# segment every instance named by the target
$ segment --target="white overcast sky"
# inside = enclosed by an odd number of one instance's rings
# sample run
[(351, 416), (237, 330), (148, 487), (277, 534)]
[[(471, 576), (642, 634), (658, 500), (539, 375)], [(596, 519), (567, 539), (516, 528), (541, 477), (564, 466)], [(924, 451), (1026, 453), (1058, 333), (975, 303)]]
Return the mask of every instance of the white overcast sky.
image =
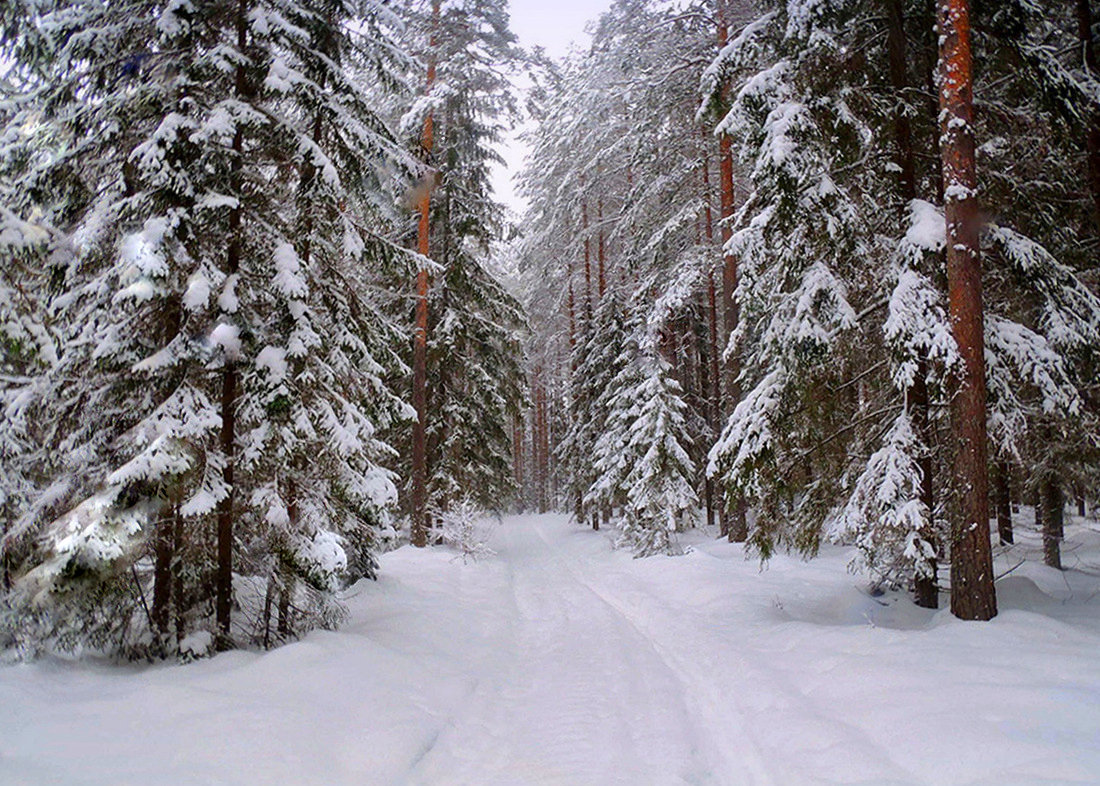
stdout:
[[(510, 0), (511, 26), (524, 47), (542, 46), (552, 57), (561, 58), (568, 52), (571, 42), (583, 47), (588, 45), (589, 39), (585, 32), (585, 24), (609, 8), (611, 0)], [(526, 203), (514, 192), (512, 177), (521, 168), (527, 148), (513, 135), (501, 150), (507, 166), (495, 170), (493, 180), (497, 198), (517, 213), (522, 213)]]

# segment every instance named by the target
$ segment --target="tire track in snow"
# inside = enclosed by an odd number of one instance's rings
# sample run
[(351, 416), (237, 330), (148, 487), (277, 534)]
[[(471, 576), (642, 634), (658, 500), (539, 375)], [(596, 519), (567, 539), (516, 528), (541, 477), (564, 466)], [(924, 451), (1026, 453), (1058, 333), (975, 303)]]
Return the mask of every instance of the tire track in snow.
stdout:
[[(699, 731), (698, 738), (705, 741), (711, 758), (721, 763), (729, 774), (741, 772), (746, 778), (722, 778), (722, 782), (733, 783), (771, 784), (778, 782), (767, 765), (759, 742), (751, 732), (748, 714), (727, 696), (728, 704), (724, 706), (717, 697), (714, 684), (706, 676), (689, 678), (697, 664), (686, 662), (669, 651), (637, 623), (633, 616), (617, 603), (582, 577), (565, 559), (559, 557), (558, 561), (580, 586), (616, 615), (643, 641), (663, 667), (679, 684), (690, 710), (695, 709), (693, 724)], [(750, 744), (735, 752), (729, 751), (729, 740), (738, 740), (738, 735)], [(549, 551), (556, 551), (539, 524), (534, 529)], [(720, 741), (711, 738), (713, 728), (728, 732), (730, 736)], [(737, 716), (738, 721), (735, 727), (730, 728), (728, 706)], [(709, 723), (699, 724), (698, 716), (708, 719)]]
[[(823, 711), (819, 703), (791, 684), (788, 676), (780, 670), (766, 667), (767, 652), (760, 650), (757, 657), (750, 660), (738, 652), (738, 666), (721, 670), (741, 674), (739, 682), (751, 685), (755, 691), (770, 694), (773, 705), (798, 708), (787, 712), (797, 716), (800, 722), (813, 722), (823, 732), (823, 736), (836, 738), (838, 730), (843, 730), (851, 740), (836, 741), (825, 748), (843, 745), (844, 749), (862, 753), (864, 764), (878, 767), (880, 771), (869, 775), (867, 781), (882, 785), (920, 782), (919, 778), (896, 762), (885, 747), (871, 738), (865, 731)], [(667, 660), (674, 671), (685, 676), (701, 672), (693, 681), (709, 708), (721, 717), (727, 706), (734, 706), (761, 762), (770, 760), (783, 761), (783, 754), (792, 752), (779, 741), (769, 745), (762, 743), (747, 723), (753, 711), (737, 705), (728, 690), (725, 704), (713, 698), (720, 689), (711, 671), (698, 669), (699, 659), (687, 659), (673, 647), (659, 640), (648, 631), (655, 627), (662, 628), (671, 642), (677, 640), (675, 625), (647, 625), (639, 619), (639, 611), (630, 608), (620, 599), (589, 584), (593, 592), (637, 627), (642, 635), (650, 639), (655, 649)], [(807, 770), (781, 772), (772, 767), (765, 780), (751, 779), (751, 783), (764, 782), (786, 783), (807, 778)], [(634, 595), (650, 599), (654, 596), (637, 579), (630, 577), (635, 586)], [(675, 617), (667, 607), (659, 607), (664, 623)], [(729, 648), (730, 641), (722, 639), (715, 647)], [(876, 761), (866, 760), (868, 750), (877, 753)], [(799, 756), (817, 751), (804, 747)], [(718, 664), (712, 664), (714, 672), (719, 670)], [(697, 631), (707, 626), (695, 626)], [(848, 745), (853, 740), (859, 745)]]
[(683, 687), (643, 636), (610, 606), (591, 602), (592, 594), (571, 571), (561, 570), (560, 556), (531, 525), (510, 527), (497, 553), (508, 569), (507, 596), (496, 598), (497, 607), (511, 614), (515, 641), (507, 663), (485, 680), (450, 716), (410, 773), (410, 783), (448, 783), (569, 783), (716, 783), (713, 751), (702, 762), (696, 741), (704, 739), (691, 709), (683, 700)]

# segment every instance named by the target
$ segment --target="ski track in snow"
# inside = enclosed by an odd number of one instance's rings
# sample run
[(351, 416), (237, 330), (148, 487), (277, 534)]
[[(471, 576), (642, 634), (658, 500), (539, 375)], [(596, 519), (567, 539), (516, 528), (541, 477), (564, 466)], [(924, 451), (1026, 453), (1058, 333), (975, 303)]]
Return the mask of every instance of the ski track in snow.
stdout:
[(607, 533), (593, 533), (550, 514), (507, 518), (493, 533), (494, 557), (465, 565), (446, 550), (404, 548), (383, 556), (381, 580), (358, 584), (349, 600), (352, 619), (340, 632), (317, 632), (269, 654), (234, 652), (188, 666), (126, 667), (54, 660), (0, 669), (0, 784), (536, 784), (1097, 783), (1100, 779), (1100, 604), (1092, 556), (1100, 536), (1081, 527), (1080, 570), (1060, 574), (1030, 563), (1000, 584), (1002, 614), (990, 624), (960, 623), (944, 612), (923, 611), (897, 595), (872, 600), (843, 569), (848, 551), (829, 548), (813, 563), (778, 556), (764, 572), (736, 546), (689, 534), (692, 550), (684, 557), (635, 560), (611, 548)]

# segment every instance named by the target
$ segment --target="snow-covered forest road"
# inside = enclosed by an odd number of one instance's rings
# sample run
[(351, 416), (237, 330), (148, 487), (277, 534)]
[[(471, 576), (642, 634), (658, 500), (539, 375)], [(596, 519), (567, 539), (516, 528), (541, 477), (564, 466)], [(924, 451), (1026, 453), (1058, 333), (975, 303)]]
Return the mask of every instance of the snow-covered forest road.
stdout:
[(918, 609), (904, 599), (868, 597), (843, 567), (848, 553), (833, 549), (809, 564), (779, 556), (764, 573), (734, 545), (692, 536), (686, 557), (637, 560), (610, 548), (608, 535), (578, 528), (561, 515), (507, 517), (492, 533), (493, 556), (467, 565), (447, 550), (402, 548), (384, 556), (380, 581), (356, 586), (349, 624), (265, 654), (231, 652), (193, 665), (134, 668), (54, 661), (0, 669), (0, 783), (7, 784), (500, 784), (1087, 783), (1100, 771), (1100, 615), (1076, 580), (1097, 582), (1083, 570), (1060, 575), (1030, 563), (998, 584), (1003, 613), (990, 623), (967, 623)]

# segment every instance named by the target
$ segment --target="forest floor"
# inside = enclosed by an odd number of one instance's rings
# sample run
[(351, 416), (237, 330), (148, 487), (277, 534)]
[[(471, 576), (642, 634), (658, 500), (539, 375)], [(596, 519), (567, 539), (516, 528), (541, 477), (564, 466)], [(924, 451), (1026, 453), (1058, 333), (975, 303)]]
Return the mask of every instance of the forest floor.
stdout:
[(338, 632), (319, 632), (269, 653), (233, 652), (193, 664), (132, 667), (54, 660), (0, 668), (0, 784), (536, 784), (1095, 783), (1100, 776), (1100, 523), (1073, 519), (1067, 528), (1066, 573), (1043, 568), (1037, 536), (1024, 530), (1021, 544), (997, 552), (1000, 573), (1026, 561), (998, 582), (1001, 613), (992, 623), (962, 623), (947, 613), (918, 609), (902, 595), (869, 596), (864, 581), (845, 570), (851, 551), (829, 547), (813, 562), (778, 556), (764, 570), (740, 548), (697, 531), (684, 536), (685, 556), (635, 560), (611, 547), (610, 533), (586, 531), (559, 515), (507, 517), (492, 530), (492, 556), (466, 564), (450, 550), (402, 548), (383, 556), (380, 581), (357, 584), (350, 596), (351, 621)]

